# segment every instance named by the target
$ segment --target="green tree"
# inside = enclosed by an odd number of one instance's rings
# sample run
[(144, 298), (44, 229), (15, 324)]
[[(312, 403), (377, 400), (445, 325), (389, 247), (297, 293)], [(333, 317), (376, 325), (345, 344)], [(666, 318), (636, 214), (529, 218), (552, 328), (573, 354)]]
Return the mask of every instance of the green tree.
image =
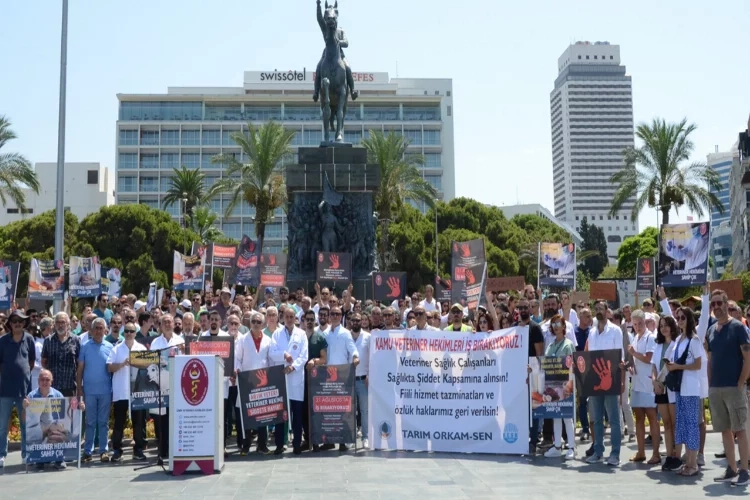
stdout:
[(587, 253), (588, 257), (583, 257), (581, 263), (581, 269), (594, 279), (598, 278), (604, 268), (608, 265), (607, 246), (607, 241), (602, 228), (593, 224), (589, 224), (585, 215), (581, 221), (579, 233), (583, 240), (581, 251)]
[(167, 208), (175, 204), (179, 205), (183, 213), (185, 227), (188, 227), (187, 217), (191, 215), (195, 207), (202, 204), (207, 200), (204, 182), (206, 175), (201, 171), (197, 169), (188, 169), (183, 165), (180, 169), (174, 168), (174, 174), (171, 178), (168, 190), (162, 201), (163, 208)]
[(677, 210), (685, 205), (699, 216), (703, 216), (705, 207), (718, 210), (723, 213), (725, 208), (716, 194), (711, 190), (718, 192), (722, 187), (718, 173), (712, 168), (701, 162), (687, 163), (694, 148), (694, 144), (689, 136), (697, 127), (693, 124), (687, 125), (687, 118), (678, 123), (667, 123), (662, 119), (654, 119), (651, 125), (644, 123), (639, 124), (636, 130), (636, 135), (644, 144), (639, 148), (628, 147), (624, 152), (625, 167), (611, 176), (610, 182), (619, 186), (612, 201), (610, 214), (614, 215), (635, 197), (635, 202), (631, 211), (631, 219), (635, 220), (645, 206), (656, 208), (662, 212), (662, 222), (666, 225), (669, 221), (669, 211), (673, 207)]
[(40, 184), (29, 160), (19, 153), (2, 152), (2, 148), (11, 140), (18, 137), (11, 128), (11, 121), (6, 117), (0, 114), (0, 200), (5, 207), (9, 199), (23, 212), (25, 208), (25, 194), (22, 188), (27, 187), (38, 195), (40, 188)]
[(634, 278), (636, 274), (637, 259), (641, 258), (656, 257), (658, 253), (658, 230), (653, 227), (648, 227), (639, 234), (625, 239), (619, 249), (618, 254), (618, 258), (617, 271), (620, 277), (627, 278)]
[(252, 124), (248, 123), (249, 134), (234, 132), (231, 137), (250, 161), (244, 164), (238, 161), (233, 155), (221, 154), (214, 157), (211, 163), (224, 165), (226, 169), (222, 180), (216, 183), (209, 192), (209, 197), (228, 192), (230, 199), (224, 213), (229, 216), (237, 204), (243, 201), (255, 208), (255, 229), (260, 247), (263, 248), (266, 225), (272, 221), (276, 209), (285, 206), (287, 199), (284, 177), (276, 168), (284, 160), (292, 156), (290, 144), (294, 136), (295, 131), (285, 130), (281, 124), (271, 121), (256, 130)]
[(408, 200), (420, 201), (425, 203), (430, 208), (434, 207), (437, 194), (436, 189), (423, 178), (418, 166), (424, 164), (424, 158), (420, 155), (413, 155), (405, 153), (409, 144), (408, 139), (390, 132), (386, 135), (379, 131), (371, 131), (369, 136), (361, 141), (368, 153), (368, 161), (380, 165), (381, 183), (375, 197), (374, 206), (379, 218), (382, 222), (379, 256), (380, 270), (386, 270), (386, 255), (391, 249), (387, 239), (381, 236), (389, 234), (388, 225), (394, 221), (394, 217)]
[(221, 231), (215, 226), (218, 216), (207, 207), (197, 207), (192, 213), (188, 215), (187, 222), (187, 227), (199, 236), (201, 243), (205, 244), (211, 241), (215, 241), (223, 235)]

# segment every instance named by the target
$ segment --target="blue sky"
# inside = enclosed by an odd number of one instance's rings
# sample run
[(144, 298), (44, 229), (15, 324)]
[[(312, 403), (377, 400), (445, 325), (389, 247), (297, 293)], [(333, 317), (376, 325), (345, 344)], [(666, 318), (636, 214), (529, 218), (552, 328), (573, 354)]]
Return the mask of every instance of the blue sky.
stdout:
[[(557, 58), (574, 40), (605, 40), (621, 46), (621, 58), (633, 80), (635, 122), (661, 117), (673, 122), (685, 117), (698, 124), (694, 160), (702, 161), (716, 146), (726, 151), (746, 126), (750, 109), (750, 67), (747, 50), (750, 1), (726, 0), (719, 2), (633, 0), (621, 3), (540, 1), (536, 2), (413, 0), (398, 2), (340, 0), (340, 25), (345, 28), (351, 45), (346, 54), (355, 71), (385, 71), (403, 77), (452, 77), (454, 86), (457, 194), (497, 205), (538, 202), (553, 210), (549, 98), (557, 72)], [(165, 93), (168, 86), (241, 86), (244, 70), (314, 68), (322, 49), (313, 0), (281, 0), (264, 2), (247, 0), (107, 0), (70, 0), (66, 161), (98, 161), (114, 169), (117, 93)], [(19, 137), (7, 150), (24, 153), (31, 161), (56, 161), (61, 0), (32, 0), (4, 4), (0, 18), (0, 69), (0, 113), (9, 116)], [(641, 227), (655, 224), (656, 214), (650, 210), (641, 214)]]

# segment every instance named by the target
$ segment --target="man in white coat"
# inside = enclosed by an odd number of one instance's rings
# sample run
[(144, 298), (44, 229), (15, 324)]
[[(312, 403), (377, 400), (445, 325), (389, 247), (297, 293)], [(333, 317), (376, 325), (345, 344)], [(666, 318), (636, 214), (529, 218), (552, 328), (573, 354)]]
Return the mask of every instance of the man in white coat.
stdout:
[[(290, 402), (290, 413), (292, 422), (293, 442), (293, 452), (297, 455), (301, 454), (301, 445), (303, 421), (305, 366), (308, 356), (308, 341), (305, 331), (295, 326), (296, 314), (292, 308), (285, 308), (283, 318), (284, 326), (276, 330), (273, 334), (270, 355), (274, 365), (284, 365), (287, 378), (287, 389)], [(285, 448), (281, 447), (275, 450), (275, 454), (282, 454)]]
[[(235, 346), (235, 369), (237, 373), (244, 371), (255, 370), (269, 367), (275, 364), (271, 359), (270, 352), (273, 343), (272, 339), (263, 333), (263, 315), (258, 312), (253, 312), (251, 318), (251, 329), (249, 334), (242, 336), (238, 336)], [(258, 439), (256, 450), (259, 454), (269, 454), (271, 450), (267, 449), (267, 439), (268, 433), (267, 426), (263, 425), (257, 429)], [(276, 450), (283, 450), (285, 424), (277, 424), (274, 431)], [(245, 429), (245, 435), (240, 453), (243, 456), (248, 454), (251, 439), (249, 429)], [(239, 393), (237, 399), (237, 407), (241, 407)]]

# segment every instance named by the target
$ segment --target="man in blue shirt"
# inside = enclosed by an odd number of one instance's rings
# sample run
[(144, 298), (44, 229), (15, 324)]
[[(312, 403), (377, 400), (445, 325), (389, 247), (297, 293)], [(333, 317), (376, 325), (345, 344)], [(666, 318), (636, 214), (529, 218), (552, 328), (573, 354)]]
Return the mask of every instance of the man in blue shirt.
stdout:
[[(31, 372), (34, 366), (36, 358), (36, 351), (34, 338), (24, 330), (29, 324), (29, 317), (16, 309), (9, 316), (4, 327), (9, 333), (0, 338), (0, 473), (3, 472), (7, 454), (9, 425), (12, 410), (15, 406), (19, 416), (23, 411), (23, 399), (31, 390)], [(20, 424), (21, 432), (22, 450), (25, 450), (26, 433), (25, 424), (22, 420)]]
[(114, 314), (112, 310), (108, 306), (108, 295), (105, 293), (101, 293), (97, 298), (96, 306), (92, 312), (98, 317), (105, 319), (108, 326)]
[(107, 329), (106, 321), (102, 318), (96, 318), (92, 323), (89, 341), (81, 346), (78, 360), (77, 379), (78, 397), (83, 399), (82, 410), (86, 410), (86, 429), (83, 462), (91, 462), (95, 441), (95, 437), (98, 429), (100, 458), (102, 462), (109, 462), (110, 458), (107, 452), (108, 427), (112, 395), (111, 376), (108, 370), (106, 363), (113, 346), (104, 339)]

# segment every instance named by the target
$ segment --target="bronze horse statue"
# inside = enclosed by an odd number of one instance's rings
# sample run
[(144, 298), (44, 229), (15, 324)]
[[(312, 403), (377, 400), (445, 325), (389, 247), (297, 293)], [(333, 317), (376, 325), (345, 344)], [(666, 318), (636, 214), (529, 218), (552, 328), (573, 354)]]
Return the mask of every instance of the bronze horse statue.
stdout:
[(353, 83), (342, 50), (342, 46), (348, 46), (345, 35), (338, 28), (338, 17), (337, 0), (332, 6), (325, 2), (325, 14), (321, 8), (321, 1), (317, 0), (317, 19), (325, 40), (326, 48), (317, 69), (315, 92), (313, 99), (317, 102), (320, 90), (322, 91), (321, 107), (323, 114), (324, 143), (331, 143), (330, 132), (335, 131), (335, 138), (333, 142), (343, 143), (343, 131), (349, 93), (351, 90), (353, 99), (356, 99), (356, 94), (353, 89)]

